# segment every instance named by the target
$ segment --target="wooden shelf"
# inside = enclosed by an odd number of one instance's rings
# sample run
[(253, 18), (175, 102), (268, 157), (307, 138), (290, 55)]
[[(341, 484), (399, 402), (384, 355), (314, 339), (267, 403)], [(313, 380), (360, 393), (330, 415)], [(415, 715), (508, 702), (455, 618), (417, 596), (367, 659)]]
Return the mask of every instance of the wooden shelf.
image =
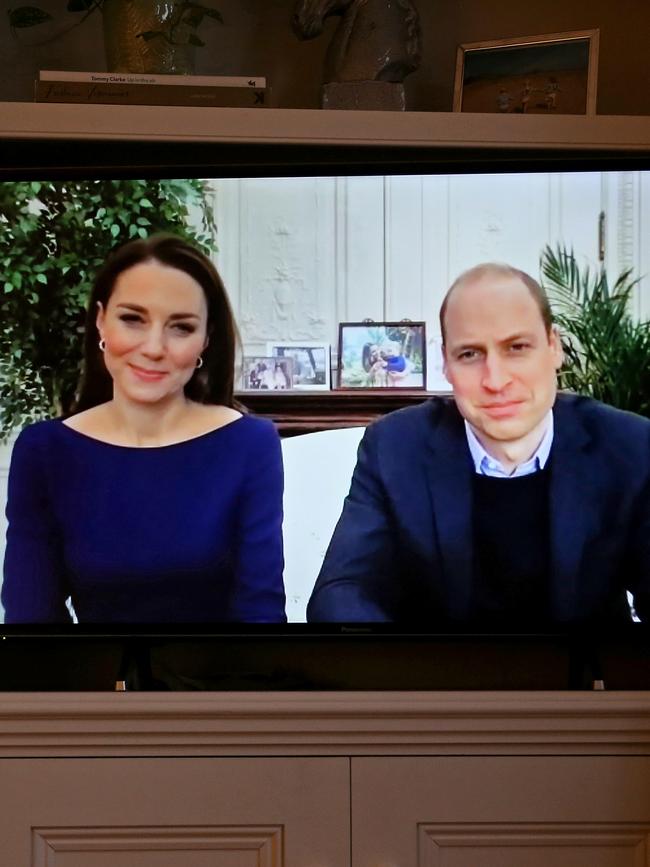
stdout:
[(19, 102), (0, 103), (0, 139), (140, 140), (144, 141), (353, 145), (470, 148), (531, 148), (581, 150), (650, 151), (650, 116), (565, 116), (472, 114), (441, 112), (403, 112), (224, 108), (52, 104)]
[(365, 426), (381, 416), (392, 411), (421, 403), (438, 393), (403, 389), (390, 390), (378, 389), (373, 391), (367, 390), (352, 390), (277, 392), (239, 392), (235, 397), (248, 409), (256, 414), (270, 419), (276, 424), (281, 436), (285, 437), (334, 429)]

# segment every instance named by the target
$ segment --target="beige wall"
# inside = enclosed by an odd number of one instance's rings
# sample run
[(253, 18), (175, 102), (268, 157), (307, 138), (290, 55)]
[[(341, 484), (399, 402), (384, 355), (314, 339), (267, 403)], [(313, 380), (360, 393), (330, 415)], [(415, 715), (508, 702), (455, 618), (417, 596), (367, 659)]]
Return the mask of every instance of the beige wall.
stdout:
[[(650, 22), (650, 9), (638, 0), (622, 0), (614, 4), (606, 0), (548, 0), (544, 3), (526, 4), (518, 0), (503, 0), (499, 3), (482, 0), (415, 0), (421, 16), (424, 46), (422, 67), (407, 80), (408, 109), (424, 111), (451, 111), (456, 50), (459, 43), (600, 27), (600, 48), (598, 114), (650, 114), (650, 64), (646, 48)], [(226, 22), (223, 27), (208, 21), (200, 33), (208, 45), (197, 53), (197, 72), (205, 73), (267, 74), (273, 87), (272, 104), (280, 107), (317, 108), (323, 54), (336, 22), (329, 20), (326, 34), (314, 42), (300, 43), (289, 28), (294, 0), (213, 0)], [(58, 38), (50, 38), (79, 16), (63, 15), (64, 0), (34, 0), (34, 4), (50, 10), (56, 17), (56, 22), (18, 33), (16, 39), (9, 34), (4, 15), (0, 19), (0, 100), (31, 100), (33, 79), (39, 68), (102, 69), (101, 21), (97, 15)]]

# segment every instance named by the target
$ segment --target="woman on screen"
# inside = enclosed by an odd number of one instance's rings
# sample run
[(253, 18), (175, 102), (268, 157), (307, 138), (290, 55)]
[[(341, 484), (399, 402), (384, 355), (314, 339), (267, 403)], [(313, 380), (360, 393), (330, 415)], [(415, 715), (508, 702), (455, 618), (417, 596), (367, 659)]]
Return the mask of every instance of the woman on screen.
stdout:
[(19, 435), (12, 454), (7, 508), (8, 526), (2, 597), (8, 623), (70, 622), (69, 599), (80, 623), (159, 623), (274, 622), (285, 620), (281, 529), (283, 476), (279, 438), (271, 422), (238, 412), (233, 399), (236, 329), (223, 284), (211, 261), (185, 241), (167, 234), (128, 243), (113, 253), (98, 276), (90, 299), (86, 331), (84, 373), (74, 415), (30, 425)]

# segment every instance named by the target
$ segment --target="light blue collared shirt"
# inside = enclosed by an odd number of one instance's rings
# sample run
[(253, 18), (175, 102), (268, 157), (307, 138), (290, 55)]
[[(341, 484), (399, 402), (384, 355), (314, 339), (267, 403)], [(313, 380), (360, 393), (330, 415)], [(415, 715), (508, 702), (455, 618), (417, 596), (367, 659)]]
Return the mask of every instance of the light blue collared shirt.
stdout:
[(531, 474), (545, 467), (549, 457), (553, 441), (554, 432), (553, 415), (552, 410), (549, 410), (547, 427), (543, 437), (537, 449), (530, 459), (521, 464), (517, 465), (511, 473), (506, 472), (501, 463), (486, 452), (468, 422), (464, 421), (467, 440), (477, 474), (500, 478), (513, 478)]

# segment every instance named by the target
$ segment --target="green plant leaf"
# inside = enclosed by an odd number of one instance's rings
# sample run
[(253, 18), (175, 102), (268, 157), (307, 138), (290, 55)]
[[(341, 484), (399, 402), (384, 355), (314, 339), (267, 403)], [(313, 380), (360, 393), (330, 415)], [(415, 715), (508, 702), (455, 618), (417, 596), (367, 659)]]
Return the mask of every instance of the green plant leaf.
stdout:
[(220, 12), (214, 8), (206, 7), (202, 7), (202, 12), (203, 10), (204, 15), (218, 21), (223, 24), (224, 22), (223, 18)]
[(137, 38), (142, 38), (145, 42), (150, 41), (154, 39), (165, 38), (164, 32), (160, 30), (152, 30), (148, 31), (144, 31), (137, 34), (136, 35)]
[(183, 21), (189, 26), (195, 29), (199, 27), (204, 17), (205, 12), (201, 11), (196, 11), (184, 16)]
[(561, 386), (579, 393), (586, 394), (617, 407), (650, 417), (650, 323), (635, 321), (629, 310), (629, 302), (638, 278), (633, 278), (630, 270), (622, 271), (612, 286), (604, 269), (592, 272), (587, 265), (581, 269), (572, 250), (559, 245), (554, 249), (549, 246), (543, 250), (540, 261), (541, 280), (552, 304), (556, 324), (560, 327), (565, 354), (565, 363), (560, 373)]
[[(72, 12), (80, 12), (87, 11), (96, 5), (94, 0), (68, 0), (67, 11)], [(99, 6), (103, 5), (103, 0), (100, 1)]]
[(26, 28), (40, 24), (52, 19), (52, 15), (45, 11), (37, 7), (31, 6), (23, 6), (9, 11), (8, 14), (10, 27), (15, 28)]

